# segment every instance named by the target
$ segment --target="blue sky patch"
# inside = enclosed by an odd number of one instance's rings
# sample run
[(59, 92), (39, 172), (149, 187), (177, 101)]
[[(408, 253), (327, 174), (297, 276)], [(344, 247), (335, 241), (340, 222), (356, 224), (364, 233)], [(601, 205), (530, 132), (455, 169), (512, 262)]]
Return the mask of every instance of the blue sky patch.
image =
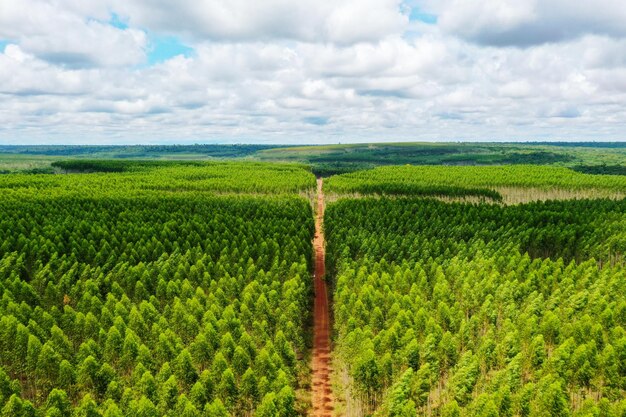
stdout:
[(323, 126), (328, 124), (329, 122), (329, 118), (321, 116), (309, 116), (311, 117), (306, 117), (302, 120), (306, 123), (312, 125)]
[(411, 7), (409, 17), (411, 21), (420, 21), (427, 24), (437, 24), (438, 18), (436, 15), (424, 12), (418, 6)]
[(116, 13), (112, 13), (109, 22), (110, 25), (123, 30), (128, 29), (128, 25), (126, 21), (117, 14)]
[(3, 53), (6, 47), (9, 43), (9, 41), (0, 39), (0, 53)]
[(437, 113), (437, 115), (440, 119), (445, 120), (464, 120), (464, 118), (461, 114), (453, 112), (439, 112), (441, 113)]
[(173, 36), (157, 36), (153, 37), (150, 37), (150, 45), (147, 52), (148, 54), (148, 65), (154, 65), (165, 61), (176, 56), (181, 55), (188, 57), (193, 53), (193, 48), (183, 44), (179, 39)]
[[(188, 57), (193, 53), (193, 48), (186, 46), (175, 36), (160, 36), (148, 32), (149, 44), (147, 51), (146, 50), (148, 59), (147, 66), (151, 66), (165, 61), (176, 56), (181, 55)], [(128, 19), (115, 13), (111, 13), (111, 14), (108, 24), (118, 29), (125, 30), (129, 28)]]
[(420, 22), (433, 25), (438, 23), (438, 16), (434, 14), (429, 13), (420, 6), (420, 0), (404, 0), (401, 5), (401, 8), (404, 14), (408, 16), (410, 21), (415, 22)]

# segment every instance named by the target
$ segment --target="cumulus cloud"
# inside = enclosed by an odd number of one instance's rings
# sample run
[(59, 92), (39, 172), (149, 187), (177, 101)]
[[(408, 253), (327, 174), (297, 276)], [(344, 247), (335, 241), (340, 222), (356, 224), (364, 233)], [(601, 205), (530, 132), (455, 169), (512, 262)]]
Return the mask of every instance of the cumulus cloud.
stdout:
[(130, 23), (139, 26), (172, 33), (182, 33), (196, 40), (206, 39), (231, 41), (285, 39), (315, 42), (353, 43), (363, 41), (375, 41), (388, 35), (402, 33), (408, 22), (408, 18), (402, 11), (399, 0), (268, 0), (260, 1), (238, 0), (223, 1), (209, 0), (179, 0), (173, 8), (172, 2), (161, 0), (112, 0), (117, 10), (123, 15), (128, 17)]
[(478, 0), (472, 1), (458, 0), (442, 0), (431, 4), (440, 13), (439, 22), (442, 29), (471, 41), (486, 45), (526, 47), (545, 43), (566, 41), (590, 34), (603, 35), (620, 38), (626, 36), (626, 8), (621, 0), (572, 1), (566, 0)]
[[(418, 0), (400, 3), (392, 0), (300, 1), (273, 0), (263, 3), (240, 0), (228, 2), (182, 0), (174, 7), (162, 0), (149, 0), (85, 2), (80, 0), (2, 2), (0, 23), (0, 85), (0, 143), (103, 143), (239, 141), (298, 143), (377, 140), (508, 139), (622, 139), (626, 126), (626, 43), (618, 25), (592, 23), (626, 21), (609, 0), (597, 0), (615, 9), (585, 18), (586, 7), (572, 4), (567, 12), (558, 13), (559, 0), (490, 1)], [(150, 62), (150, 44), (156, 36), (181, 37), (194, 51)], [(438, 24), (407, 23), (408, 7), (418, 7), (426, 13), (438, 14)], [(529, 27), (556, 27), (560, 34), (522, 36)], [(125, 24), (110, 23), (114, 12)], [(579, 23), (562, 24), (564, 16)]]
[(97, 5), (99, 2), (81, 2), (74, 0), (51, 2), (40, 0), (21, 0), (19, 1), (3, 1), (0, 10), (0, 38), (8, 39), (18, 43), (23, 50), (53, 63), (76, 67), (121, 66), (136, 65), (145, 60), (146, 37), (143, 31), (135, 29), (121, 29), (98, 20), (96, 18), (108, 19), (109, 15), (107, 9)]

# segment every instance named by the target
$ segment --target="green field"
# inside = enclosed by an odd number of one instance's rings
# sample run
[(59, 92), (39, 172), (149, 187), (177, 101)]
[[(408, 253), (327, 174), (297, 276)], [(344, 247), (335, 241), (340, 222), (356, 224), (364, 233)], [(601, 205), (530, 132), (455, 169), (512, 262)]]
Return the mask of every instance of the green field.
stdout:
[(495, 201), (515, 202), (537, 200), (591, 197), (624, 198), (626, 189), (626, 175), (607, 175), (582, 173), (566, 167), (530, 165), (462, 166), (415, 166), (407, 165), (380, 167), (369, 170), (333, 176), (326, 183), (326, 191), (337, 194), (386, 195), (457, 197), (481, 197)]
[[(622, 143), (532, 143), (526, 144), (502, 143), (470, 143), (444, 142), (440, 143), (382, 143), (291, 147), (275, 145), (182, 145), (140, 146), (0, 146), (0, 171), (11, 171), (36, 168), (49, 169), (52, 162), (60, 159), (189, 160), (244, 159), (273, 162), (295, 162), (309, 165), (317, 176), (327, 176), (372, 168), (383, 165), (489, 165), (532, 164), (580, 167), (612, 167), (626, 166), (626, 146)], [(25, 164), (16, 163), (17, 158)]]
[(277, 148), (260, 151), (254, 155), (261, 160), (302, 162), (310, 164), (317, 175), (326, 176), (361, 170), (383, 165), (485, 165), (532, 164), (569, 166), (626, 165), (626, 148), (621, 144), (605, 144), (603, 148), (592, 144), (565, 144), (561, 145), (539, 144), (449, 143), (398, 143), (315, 146), (284, 148)]

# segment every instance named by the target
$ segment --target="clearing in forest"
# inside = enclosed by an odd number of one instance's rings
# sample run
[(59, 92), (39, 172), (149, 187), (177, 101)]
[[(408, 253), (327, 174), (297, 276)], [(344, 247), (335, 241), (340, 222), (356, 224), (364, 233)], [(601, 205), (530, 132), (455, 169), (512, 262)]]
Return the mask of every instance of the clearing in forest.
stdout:
[(324, 278), (325, 270), (325, 258), (324, 237), (322, 228), (324, 212), (324, 196), (322, 188), (323, 181), (320, 177), (317, 181), (317, 210), (316, 214), (314, 246), (315, 252), (315, 265), (314, 282), (315, 290), (314, 313), (314, 341), (312, 367), (313, 372), (312, 383), (312, 401), (313, 409), (311, 414), (315, 417), (322, 417), (331, 416), (333, 408), (332, 403), (332, 395), (330, 381), (330, 326), (327, 285)]

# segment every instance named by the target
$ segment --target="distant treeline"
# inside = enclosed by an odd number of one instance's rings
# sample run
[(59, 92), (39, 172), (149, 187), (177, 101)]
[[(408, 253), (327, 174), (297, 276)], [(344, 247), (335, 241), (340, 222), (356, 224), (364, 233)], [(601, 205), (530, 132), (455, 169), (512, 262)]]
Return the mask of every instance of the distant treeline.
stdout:
[(470, 150), (460, 147), (438, 148), (433, 147), (425, 148), (394, 146), (375, 149), (360, 149), (356, 151), (329, 153), (310, 157), (311, 162), (318, 163), (328, 162), (377, 163), (386, 162), (390, 164), (410, 163), (417, 164), (530, 164), (546, 164), (571, 161), (573, 156), (544, 151), (520, 152), (499, 152), (495, 150), (483, 151)]
[(578, 172), (589, 174), (604, 175), (626, 175), (626, 166), (614, 165), (597, 165), (593, 166), (585, 165), (580, 165), (572, 168), (574, 170)]
[(574, 161), (574, 156), (544, 151), (521, 152), (497, 151), (485, 152), (466, 152), (461, 147), (431, 148), (424, 148), (392, 146), (373, 150), (360, 149), (356, 151), (330, 153), (309, 157), (308, 161), (312, 164), (312, 171), (318, 176), (324, 177), (358, 171), (384, 165), (402, 165), (406, 164), (417, 165), (516, 165), (523, 164), (546, 165), (557, 163), (564, 163)]
[(531, 145), (554, 146), (579, 147), (594, 148), (626, 148), (626, 142), (526, 142), (524, 144)]
[(184, 165), (189, 166), (200, 166), (206, 164), (201, 161), (153, 160), (138, 161), (134, 160), (78, 160), (70, 160), (56, 161), (51, 164), (52, 167), (59, 168), (66, 171), (75, 172), (125, 172), (136, 171), (148, 168), (176, 166)]
[(56, 156), (68, 156), (110, 154), (114, 157), (122, 158), (127, 157), (156, 156), (162, 154), (201, 154), (212, 157), (227, 158), (247, 156), (253, 154), (258, 151), (278, 147), (277, 145), (227, 145), (205, 144), (196, 144), (192, 145), (155, 145), (107, 146), (63, 145), (8, 146), (0, 146), (0, 153), (6, 153)]

